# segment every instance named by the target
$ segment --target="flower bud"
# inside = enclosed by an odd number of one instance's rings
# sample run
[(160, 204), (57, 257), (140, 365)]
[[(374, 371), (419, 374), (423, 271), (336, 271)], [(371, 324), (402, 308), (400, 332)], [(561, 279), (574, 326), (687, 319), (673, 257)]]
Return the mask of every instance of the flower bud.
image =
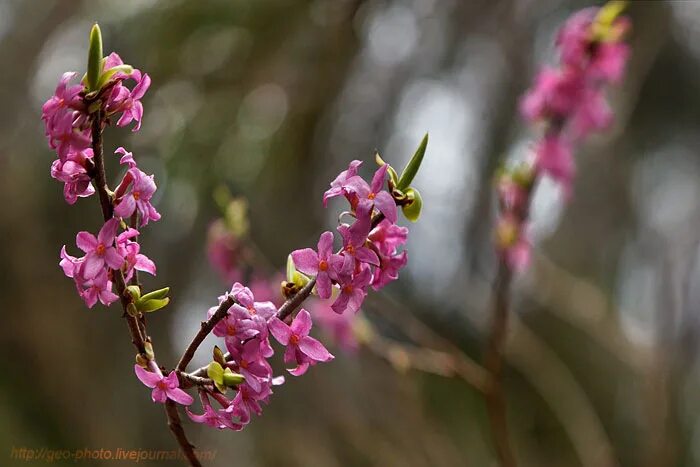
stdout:
[(405, 192), (408, 203), (402, 206), (402, 210), (404, 215), (408, 220), (412, 222), (416, 222), (419, 218), (421, 213), (422, 207), (422, 198), (418, 190), (414, 188), (408, 188)]
[(102, 69), (103, 52), (101, 31), (98, 24), (96, 22), (92, 28), (90, 33), (88, 57), (86, 81), (89, 93), (98, 89), (97, 85)]

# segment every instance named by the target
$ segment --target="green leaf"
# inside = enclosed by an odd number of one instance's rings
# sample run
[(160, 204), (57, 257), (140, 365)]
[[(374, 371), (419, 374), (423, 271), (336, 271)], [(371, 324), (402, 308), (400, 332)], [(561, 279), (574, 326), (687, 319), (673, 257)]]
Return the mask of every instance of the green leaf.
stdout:
[(138, 300), (141, 298), (139, 286), (135, 285), (131, 285), (126, 287), (126, 289), (129, 294), (134, 301)]
[(225, 364), (225, 360), (224, 355), (222, 351), (219, 347), (215, 345), (213, 349), (213, 357), (214, 361), (219, 363), (219, 364), (223, 366)]
[(97, 85), (102, 69), (103, 52), (101, 31), (98, 24), (96, 22), (92, 28), (90, 33), (88, 57), (87, 72), (87, 83), (88, 91), (94, 91), (98, 89)]
[(159, 299), (143, 300), (143, 297), (135, 303), (137, 308), (140, 312), (151, 312), (156, 311), (163, 308), (168, 305), (170, 298)]
[(223, 384), (228, 387), (233, 387), (237, 386), (245, 381), (245, 377), (243, 375), (232, 372), (231, 368), (226, 368), (223, 373)]
[(422, 207), (422, 198), (418, 190), (411, 188), (407, 188), (406, 193), (407, 199), (409, 200), (406, 205), (402, 206), (402, 210), (404, 215), (408, 220), (412, 222), (416, 222), (419, 218), (421, 213)]
[(426, 133), (415, 153), (404, 169), (400, 177), (396, 187), (401, 191), (405, 191), (409, 186), (417, 174), (426, 151), (429, 135)]
[(169, 292), (169, 287), (164, 287), (166, 288), (159, 289), (145, 294), (145, 295), (141, 296), (141, 300), (146, 301), (154, 299), (162, 299), (166, 298)]
[(212, 380), (217, 388), (221, 393), (225, 393), (227, 389), (224, 383), (224, 370), (222, 366), (217, 362), (211, 362), (207, 368), (207, 373), (208, 377)]
[(105, 71), (101, 74), (97, 83), (96, 88), (98, 90), (105, 86), (110, 79), (118, 72), (122, 72), (129, 75), (133, 72), (133, 67), (129, 65), (125, 64), (116, 66)]

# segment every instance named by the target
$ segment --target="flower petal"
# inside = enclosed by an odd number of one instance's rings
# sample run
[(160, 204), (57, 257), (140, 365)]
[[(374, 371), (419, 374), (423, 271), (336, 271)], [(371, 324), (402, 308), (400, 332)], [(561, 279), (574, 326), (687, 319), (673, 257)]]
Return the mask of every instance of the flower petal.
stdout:
[(150, 372), (146, 370), (136, 363), (134, 366), (135, 372), (140, 381), (145, 385), (150, 388), (154, 388), (161, 379), (161, 377), (154, 372)]
[(279, 343), (286, 346), (289, 342), (292, 332), (290, 328), (283, 322), (277, 317), (273, 317), (272, 319), (268, 321), (268, 328), (271, 333)]
[(309, 336), (306, 336), (301, 339), (299, 343), (299, 347), (302, 352), (314, 360), (323, 362), (331, 360), (335, 357), (324, 347), (322, 343), (315, 339)]
[(291, 253), (292, 258), (297, 269), (303, 273), (313, 275), (317, 274), (318, 270), (319, 257), (313, 249), (306, 248), (304, 249), (296, 250)]

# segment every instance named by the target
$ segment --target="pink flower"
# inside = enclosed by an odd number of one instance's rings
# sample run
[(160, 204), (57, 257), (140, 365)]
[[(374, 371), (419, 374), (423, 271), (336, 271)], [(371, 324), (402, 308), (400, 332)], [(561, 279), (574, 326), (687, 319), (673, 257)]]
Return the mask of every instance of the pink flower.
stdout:
[(262, 408), (259, 402), (266, 402), (272, 393), (270, 385), (266, 385), (257, 391), (252, 388), (245, 382), (238, 387), (238, 391), (231, 405), (227, 410), (239, 418), (241, 423), (246, 424), (250, 422), (251, 416), (251, 412), (256, 413), (258, 416), (262, 414)]
[(567, 192), (570, 189), (574, 174), (574, 162), (570, 143), (565, 140), (565, 138), (559, 135), (549, 135), (539, 142), (535, 149), (535, 166), (537, 170), (543, 172), (562, 184)]
[(117, 216), (124, 218), (129, 218), (134, 212), (138, 211), (141, 220), (140, 222), (141, 226), (148, 224), (149, 220), (156, 221), (161, 217), (150, 201), (156, 190), (156, 185), (153, 179), (153, 175), (147, 175), (135, 167), (129, 169), (122, 181), (115, 191), (115, 206), (114, 211)]
[(109, 275), (107, 271), (102, 268), (95, 277), (84, 281), (80, 278), (76, 278), (76, 284), (81, 290), (79, 293), (88, 308), (92, 308), (99, 300), (103, 305), (108, 306), (120, 298), (112, 292), (112, 283), (109, 279)]
[(85, 279), (89, 279), (93, 278), (103, 269), (107, 266), (112, 269), (120, 269), (124, 263), (124, 258), (118, 252), (114, 245), (114, 242), (119, 225), (119, 221), (115, 219), (109, 219), (104, 225), (98, 234), (97, 238), (91, 233), (84, 231), (78, 233), (76, 237), (76, 243), (79, 248), (86, 253), (85, 261), (81, 272)]
[(312, 322), (310, 314), (306, 310), (302, 309), (289, 326), (275, 316), (268, 323), (270, 332), (280, 344), (286, 346), (284, 357), (286, 363), (296, 362), (296, 368), (287, 371), (296, 376), (300, 376), (306, 372), (309, 366), (318, 362), (327, 362), (334, 358), (323, 345), (317, 340), (308, 335), (312, 326)]
[(315, 322), (333, 341), (335, 345), (348, 352), (353, 352), (357, 350), (359, 345), (353, 329), (354, 323), (358, 316), (350, 313), (339, 314), (335, 313), (326, 302), (316, 301), (311, 304), (311, 312)]
[(227, 348), (231, 353), (235, 362), (235, 369), (245, 377), (245, 381), (255, 392), (260, 391), (264, 383), (270, 380), (272, 376), (272, 370), (271, 368), (261, 353), (261, 342), (257, 338), (253, 338), (244, 343), (242, 346), (229, 346), (227, 343)]
[(69, 86), (68, 82), (78, 74), (74, 72), (65, 72), (62, 76), (55, 90), (55, 94), (45, 102), (42, 107), (42, 119), (45, 123), (47, 136), (51, 133), (57, 117), (67, 112), (71, 117), (74, 110), (83, 110), (83, 106), (80, 94), (84, 87), (79, 84)]
[(323, 202), (324, 207), (327, 206), (327, 201), (332, 198), (343, 195), (348, 195), (346, 188), (346, 184), (349, 179), (357, 175), (357, 170), (363, 162), (358, 160), (353, 160), (349, 165), (348, 169), (340, 173), (330, 184), (331, 188), (324, 193)]
[(135, 372), (140, 381), (149, 388), (153, 388), (152, 395), (152, 402), (165, 403), (166, 399), (170, 399), (182, 405), (191, 405), (193, 402), (193, 398), (179, 387), (179, 381), (177, 375), (173, 370), (167, 377), (164, 377), (157, 365), (150, 361), (149, 366), (152, 371), (147, 371), (136, 363), (134, 367)]
[(138, 70), (134, 70), (131, 76), (137, 83), (133, 90), (129, 92), (127, 96), (120, 96), (120, 101), (117, 112), (123, 112), (121, 118), (117, 121), (117, 126), (125, 126), (134, 121), (138, 122), (131, 131), (137, 132), (140, 129), (143, 112), (143, 106), (140, 101), (150, 86), (151, 80), (148, 74), (143, 74)]
[[(383, 190), (383, 187), (389, 165), (384, 164), (374, 174), (371, 184), (369, 186), (361, 177), (357, 176), (349, 178), (344, 185), (345, 189), (355, 194), (359, 203), (365, 203), (381, 212), (391, 223), (396, 222), (397, 218), (397, 210), (395, 202), (393, 198), (388, 192)], [(368, 209), (371, 215), (372, 208)], [(353, 202), (353, 207), (356, 207)]]
[(372, 279), (370, 268), (366, 266), (362, 268), (359, 274), (352, 275), (351, 270), (348, 266), (348, 261), (345, 261), (341, 272), (339, 272), (339, 283), (341, 290), (340, 294), (331, 307), (335, 312), (340, 314), (348, 310), (352, 313), (357, 312), (360, 308), (366, 295), (366, 289)]
[(226, 409), (215, 410), (212, 406), (206, 393), (200, 390), (200, 398), (204, 409), (204, 413), (200, 415), (196, 415), (187, 408), (185, 409), (191, 420), (197, 423), (201, 423), (214, 428), (221, 429), (225, 429), (227, 428), (236, 431), (242, 430), (243, 426), (239, 423), (234, 423), (231, 419), (230, 411)]
[(324, 299), (331, 297), (332, 285), (331, 279), (336, 277), (335, 271), (331, 266), (331, 257), (338, 255), (333, 255), (332, 251), (333, 245), (333, 234), (329, 231), (325, 231), (320, 237), (317, 247), (318, 253), (312, 249), (308, 248), (297, 250), (291, 253), (292, 258), (297, 269), (301, 272), (316, 277), (316, 286), (319, 296)]
[(138, 236), (139, 232), (133, 228), (129, 228), (116, 237), (116, 245), (118, 254), (124, 258), (125, 262), (125, 280), (128, 281), (132, 276), (134, 270), (146, 272), (152, 275), (156, 275), (156, 265), (150, 258), (140, 253), (140, 244), (132, 239)]
[[(253, 337), (259, 334), (258, 326), (247, 311), (241, 307), (232, 306), (229, 309), (225, 318), (218, 323), (213, 330), (214, 335), (228, 339), (234, 339), (238, 341), (243, 341)], [(214, 307), (210, 309), (209, 315), (213, 315), (218, 307)]]
[(78, 197), (87, 197), (94, 194), (95, 190), (91, 183), (91, 178), (86, 167), (87, 163), (93, 159), (93, 153), (91, 147), (81, 151), (69, 154), (65, 160), (55, 159), (51, 168), (51, 176), (56, 179), (64, 183), (64, 199), (70, 204), (74, 204)]
[(630, 54), (630, 50), (629, 46), (623, 43), (609, 42), (599, 44), (592, 59), (590, 70), (590, 74), (593, 78), (615, 83), (619, 82), (623, 79), (626, 64)]
[(529, 121), (534, 122), (543, 119), (559, 119), (564, 118), (575, 110), (581, 99), (581, 95), (584, 88), (584, 83), (581, 75), (572, 71), (562, 71), (544, 67), (537, 77), (534, 87), (525, 94), (520, 103), (520, 109), (523, 117)]
[[(371, 207), (366, 203), (360, 203), (357, 210), (357, 219), (353, 224), (349, 226), (345, 224), (340, 225), (337, 230), (341, 235), (343, 242), (343, 255), (352, 257), (359, 263), (363, 263), (370, 264), (375, 266), (379, 266), (379, 259), (376, 253), (365, 245), (371, 228), (370, 211)], [(333, 258), (333, 264), (339, 263), (338, 258)]]

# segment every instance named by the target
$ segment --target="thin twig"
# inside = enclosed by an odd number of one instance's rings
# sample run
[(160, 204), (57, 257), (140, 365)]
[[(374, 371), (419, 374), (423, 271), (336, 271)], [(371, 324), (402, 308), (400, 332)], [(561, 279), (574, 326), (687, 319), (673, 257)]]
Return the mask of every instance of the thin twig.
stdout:
[[(92, 146), (95, 164), (94, 171), (94, 178), (104, 220), (107, 221), (113, 217), (113, 207), (106, 180), (103, 151), (102, 138), (102, 111), (97, 111), (93, 116), (91, 132), (92, 138)], [(130, 297), (125, 293), (126, 289), (124, 277), (121, 270), (112, 270), (112, 277), (124, 311), (124, 316), (127, 322), (131, 338), (133, 344), (141, 354), (145, 353), (145, 339), (139, 325), (138, 319), (127, 313), (127, 307), (130, 302)]]
[(493, 296), (492, 319), (488, 341), (484, 357), (484, 365), (491, 375), (491, 384), (485, 396), (492, 434), (497, 455), (502, 467), (515, 467), (516, 463), (509, 441), (506, 404), (502, 386), (503, 358), (503, 350), (508, 324), (510, 285), (512, 278), (512, 273), (505, 260), (501, 258), (494, 287)]
[(192, 467), (201, 467), (202, 465), (197, 456), (194, 450), (194, 446), (190, 443), (182, 426), (177, 407), (174, 401), (168, 399), (165, 404), (165, 411), (167, 416), (169, 428), (180, 445), (184, 454)]
[(235, 304), (236, 302), (233, 296), (228, 296), (219, 306), (213, 315), (208, 320), (201, 323), (201, 327), (186, 349), (177, 365), (176, 370), (182, 372), (186, 369), (186, 367), (190, 362), (199, 346), (219, 322), (227, 316), (229, 308)]

